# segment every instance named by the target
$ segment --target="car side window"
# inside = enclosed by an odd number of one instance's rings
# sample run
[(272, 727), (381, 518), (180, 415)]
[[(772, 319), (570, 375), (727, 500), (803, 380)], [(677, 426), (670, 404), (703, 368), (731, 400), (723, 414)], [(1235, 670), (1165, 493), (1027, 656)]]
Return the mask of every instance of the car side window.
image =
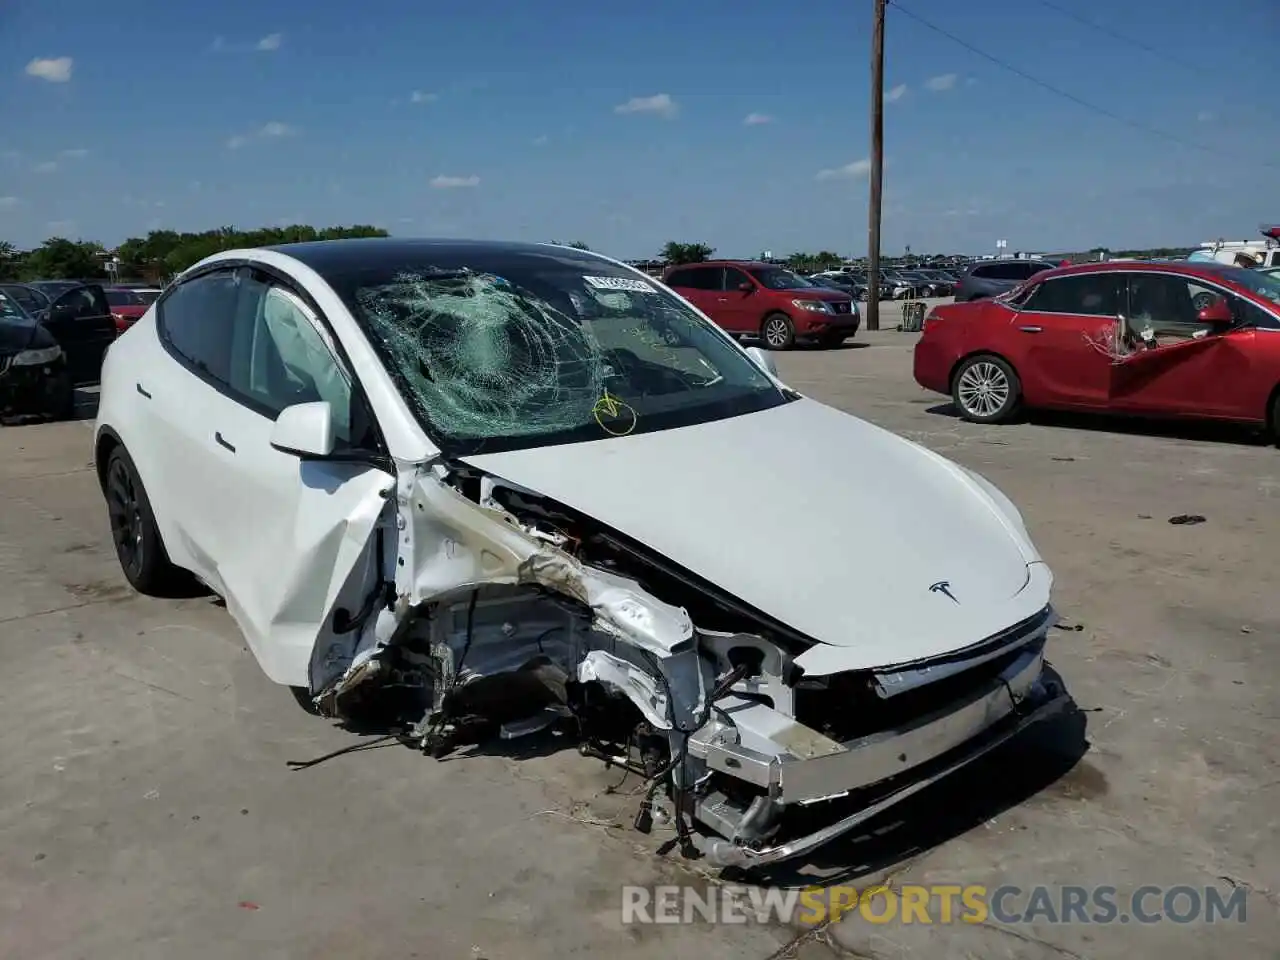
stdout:
[(686, 289), (707, 290), (721, 290), (720, 280), (722, 271), (717, 267), (700, 267), (687, 270), (682, 284)]
[(157, 305), (157, 328), (162, 341), (191, 368), (203, 376), (225, 385), (229, 382), (232, 329), (235, 317), (238, 289), (235, 272), (228, 270), (204, 274), (179, 284)]
[(1156, 334), (1194, 335), (1200, 331), (1215, 332), (1217, 325), (1200, 321), (1198, 315), (1200, 311), (1220, 300), (1226, 299), (1237, 317), (1240, 302), (1237, 298), (1224, 295), (1222, 291), (1173, 273), (1134, 273), (1129, 276), (1129, 314), (1131, 326), (1136, 330), (1149, 329)]
[(734, 268), (725, 268), (723, 272), (723, 286), (719, 288), (725, 290), (737, 291), (745, 283), (751, 283), (750, 279), (744, 271)]
[(335, 441), (342, 447), (353, 443), (353, 393), (351, 377), (309, 306), (293, 292), (264, 275), (253, 272), (242, 283), (243, 292), (232, 343), (230, 387), (273, 418), (291, 405), (324, 400), (330, 404)]
[(1039, 312), (1115, 318), (1122, 313), (1122, 280), (1118, 275), (1111, 273), (1095, 273), (1072, 276), (1058, 277), (1039, 282), (1024, 305), (1025, 309)]

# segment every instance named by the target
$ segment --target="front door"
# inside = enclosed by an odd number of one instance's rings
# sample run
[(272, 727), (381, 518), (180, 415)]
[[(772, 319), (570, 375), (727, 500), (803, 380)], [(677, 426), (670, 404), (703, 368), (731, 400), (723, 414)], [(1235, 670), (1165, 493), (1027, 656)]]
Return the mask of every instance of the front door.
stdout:
[(1117, 410), (1152, 416), (1198, 416), (1237, 419), (1255, 418), (1258, 411), (1246, 412), (1255, 331), (1250, 327), (1224, 328), (1198, 320), (1199, 311), (1218, 301), (1225, 301), (1239, 321), (1245, 320), (1247, 306), (1241, 298), (1176, 273), (1133, 273), (1128, 275), (1128, 323), (1132, 352), (1112, 369), (1112, 404)]
[(270, 446), (275, 419), (287, 406), (325, 400), (332, 411), (336, 450), (371, 450), (378, 445), (371, 415), (318, 318), (297, 293), (265, 273), (243, 269), (232, 342), (228, 388), (212, 413), (210, 484), (217, 490), (207, 510), (219, 518), (212, 548), (228, 607), (266, 674), (278, 683), (318, 689), (331, 680), (324, 663), (346, 665), (357, 636), (350, 623), (382, 583), (387, 549), (394, 550), (395, 540), (376, 535), (394, 513), (394, 476), (371, 462), (305, 461)]
[(1026, 401), (1033, 406), (1080, 408), (1100, 408), (1108, 406), (1113, 355), (1119, 337), (1123, 282), (1114, 274), (1104, 272), (1052, 278), (1035, 285), (1024, 295), (1010, 319), (1011, 359), (1019, 372)]

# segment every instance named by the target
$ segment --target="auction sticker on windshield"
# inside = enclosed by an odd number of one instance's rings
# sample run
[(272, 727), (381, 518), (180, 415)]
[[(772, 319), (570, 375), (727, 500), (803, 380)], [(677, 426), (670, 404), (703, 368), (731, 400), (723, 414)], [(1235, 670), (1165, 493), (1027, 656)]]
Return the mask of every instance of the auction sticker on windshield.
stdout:
[(584, 282), (597, 289), (605, 290), (626, 291), (648, 293), (657, 293), (656, 289), (644, 281), (630, 278), (591, 276), (583, 276)]

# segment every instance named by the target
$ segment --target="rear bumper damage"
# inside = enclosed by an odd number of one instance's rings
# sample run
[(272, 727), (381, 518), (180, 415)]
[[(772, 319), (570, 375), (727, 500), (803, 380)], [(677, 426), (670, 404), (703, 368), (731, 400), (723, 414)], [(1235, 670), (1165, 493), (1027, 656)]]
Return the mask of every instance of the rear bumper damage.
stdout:
[[(354, 628), (312, 654), (312, 687), (323, 713), (350, 718), (379, 699), (395, 700), (424, 752), (440, 757), (460, 745), (525, 735), (567, 718), (581, 737), (583, 752), (632, 769), (647, 782), (635, 826), (647, 833), (656, 815), (673, 824), (683, 853), (718, 866), (760, 866), (800, 856), (865, 822), (1066, 705), (1068, 696), (1043, 675), (1045, 639), (1054, 616), (1048, 604), (1049, 574), (1027, 580), (1043, 592), (1039, 613), (979, 643), (963, 643), (925, 662), (807, 676), (797, 659), (821, 643), (807, 639), (590, 518), (471, 468), (437, 465), (401, 471), (388, 525), (395, 524), (382, 579)], [(818, 830), (795, 835), (793, 813), (837, 800), (854, 802), (858, 811)]]

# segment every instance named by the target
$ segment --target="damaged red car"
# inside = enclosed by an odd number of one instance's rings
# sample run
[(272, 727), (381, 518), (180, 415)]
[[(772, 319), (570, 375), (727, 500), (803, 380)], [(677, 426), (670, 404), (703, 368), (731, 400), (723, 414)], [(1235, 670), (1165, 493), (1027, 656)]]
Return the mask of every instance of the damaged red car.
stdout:
[(951, 396), (962, 417), (978, 423), (1005, 422), (1027, 408), (1055, 408), (1163, 418), (1192, 418), (1257, 424), (1276, 436), (1280, 426), (1280, 280), (1258, 272), (1217, 263), (1131, 262), (1083, 264), (1042, 272), (1007, 295), (991, 300), (938, 306), (928, 315), (914, 353), (914, 377), (921, 387)]

